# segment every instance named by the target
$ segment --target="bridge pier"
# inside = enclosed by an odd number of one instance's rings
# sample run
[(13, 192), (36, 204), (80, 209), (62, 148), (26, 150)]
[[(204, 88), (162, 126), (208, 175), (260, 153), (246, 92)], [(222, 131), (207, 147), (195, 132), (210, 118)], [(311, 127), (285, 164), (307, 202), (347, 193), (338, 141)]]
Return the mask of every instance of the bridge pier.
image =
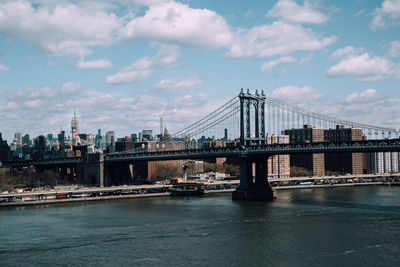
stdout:
[[(268, 182), (267, 173), (267, 161), (265, 157), (258, 157), (254, 158), (248, 157), (240, 157), (240, 184), (237, 190), (232, 193), (232, 200), (245, 200), (266, 201), (270, 201), (275, 198), (274, 193)], [(253, 182), (252, 169), (253, 171), (253, 163), (255, 163), (255, 182)]]

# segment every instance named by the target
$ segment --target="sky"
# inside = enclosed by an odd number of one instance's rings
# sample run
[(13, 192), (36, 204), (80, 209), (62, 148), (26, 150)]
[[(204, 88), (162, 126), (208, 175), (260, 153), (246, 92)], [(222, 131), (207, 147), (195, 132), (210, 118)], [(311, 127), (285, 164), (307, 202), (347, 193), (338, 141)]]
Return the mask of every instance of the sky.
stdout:
[(168, 0), (56, 0), (0, 0), (0, 131), (9, 142), (13, 140), (15, 132), (28, 133), (33, 137), (65, 130), (68, 135), (75, 106), (82, 133), (97, 133), (97, 128), (104, 132), (112, 130), (120, 137), (151, 128), (158, 134), (160, 117), (164, 118), (169, 131), (173, 133), (203, 117), (238, 94), (241, 88), (264, 91), (268, 95), (313, 111), (353, 121), (394, 128), (400, 128), (400, 0), (309, 1), (283, 0), (274, 1), (238, 0), (223, 1), (193, 0), (172, 1)]

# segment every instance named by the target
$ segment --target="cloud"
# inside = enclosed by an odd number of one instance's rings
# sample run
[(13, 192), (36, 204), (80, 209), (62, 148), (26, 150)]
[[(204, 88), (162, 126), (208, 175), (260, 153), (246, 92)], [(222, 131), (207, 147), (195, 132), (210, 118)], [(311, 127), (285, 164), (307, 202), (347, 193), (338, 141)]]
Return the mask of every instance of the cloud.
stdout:
[[(76, 107), (79, 120), (81, 133), (96, 133), (98, 128), (104, 131), (113, 130), (120, 136), (129, 135), (147, 128), (156, 130), (159, 126), (159, 120), (161, 116), (166, 120), (170, 132), (175, 132), (196, 121), (215, 109), (227, 100), (213, 95), (197, 93), (187, 94), (175, 97), (167, 96), (139, 95), (132, 97), (125, 97), (114, 93), (85, 90), (78, 84), (66, 83), (60, 88), (40, 88), (36, 89), (30, 88), (19, 90), (6, 96), (7, 103), (1, 106), (2, 122), (8, 126), (4, 134), (11, 137), (14, 132), (30, 133), (32, 137), (42, 134), (59, 132), (60, 128), (67, 129), (68, 134), (74, 106)], [(52, 92), (50, 97), (45, 97), (47, 92)], [(71, 94), (71, 90), (76, 93)]]
[(303, 6), (299, 5), (293, 0), (279, 0), (273, 7), (266, 15), (267, 17), (280, 18), (286, 21), (293, 23), (297, 23), (301, 24), (305, 23), (314, 24), (320, 24), (325, 22), (328, 20), (328, 16), (319, 11), (317, 11), (315, 6), (313, 6), (309, 1), (305, 1)]
[(362, 48), (356, 48), (352, 46), (346, 46), (346, 47), (339, 49), (335, 51), (331, 54), (331, 58), (345, 58), (351, 56), (357, 55), (363, 53), (364, 51), (364, 49)]
[(106, 77), (106, 82), (110, 84), (127, 83), (132, 83), (142, 81), (150, 77), (152, 73), (156, 71), (164, 68), (178, 59), (179, 55), (177, 50), (177, 46), (169, 45), (160, 45), (159, 50), (157, 54), (151, 58), (147, 57), (143, 57), (135, 62), (130, 66), (124, 68), (123, 71), (117, 73)]
[(326, 75), (332, 78), (342, 76), (353, 76), (362, 81), (375, 81), (385, 79), (400, 79), (399, 70), (400, 70), (400, 66), (384, 58), (380, 57), (372, 57), (367, 53), (362, 53), (364, 54), (350, 56), (344, 59), (326, 71)]
[(323, 100), (323, 108), (319, 110), (324, 110), (325, 114), (334, 114), (334, 117), (351, 120), (355, 122), (364, 123), (371, 125), (393, 128), (398, 128), (400, 124), (400, 120), (397, 115), (400, 111), (398, 104), (400, 100), (399, 98), (385, 96), (376, 89), (366, 89), (366, 90), (351, 93), (340, 100)]
[(161, 42), (180, 44), (209, 49), (213, 49), (221, 47), (226, 47), (230, 45), (232, 37), (229, 27), (224, 19), (215, 12), (207, 9), (194, 9), (185, 4), (170, 1), (164, 3), (151, 5), (143, 16), (134, 18), (118, 31), (120, 40), (128, 41), (146, 39)]
[(95, 46), (104, 46), (112, 44), (114, 41), (113, 33), (121, 24), (121, 19), (114, 14), (110, 13), (103, 9), (104, 5), (94, 3), (90, 3), (85, 1), (82, 5), (69, 3), (65, 1), (58, 4), (47, 2), (34, 4), (28, 1), (21, 0), (19, 1), (3, 1), (0, 5), (0, 34), (9, 37), (25, 39), (37, 45), (43, 49), (50, 52), (55, 55), (64, 56), (83, 56), (91, 53), (90, 47)]
[(389, 52), (388, 50), (387, 56), (390, 57), (394, 58), (395, 57), (399, 57), (400, 55), (400, 41), (399, 41), (395, 40), (397, 41), (393, 41), (388, 45), (390, 45)]
[(32, 109), (46, 106), (53, 102), (55, 102), (62, 98), (71, 97), (75, 95), (79, 95), (82, 87), (80, 83), (69, 82), (68, 83), (64, 83), (60, 89), (56, 89), (49, 86), (47, 86), (37, 89), (30, 87), (20, 90), (16, 90), (8, 95), (8, 99), (6, 105), (6, 109)]
[(112, 62), (106, 59), (99, 59), (87, 61), (86, 62), (82, 56), (78, 61), (76, 67), (82, 69), (96, 69), (109, 68), (113, 67), (113, 66)]
[(350, 104), (361, 103), (370, 103), (378, 100), (382, 98), (382, 96), (377, 90), (373, 89), (367, 89), (364, 91), (360, 92), (356, 92), (352, 93), (345, 97), (344, 102), (350, 105)]
[(1, 63), (0, 64), (0, 72), (6, 72), (10, 70), (11, 69), (7, 66)]
[(296, 51), (310, 51), (323, 49), (337, 40), (337, 36), (332, 36), (325, 38), (318, 38), (312, 30), (304, 28), (300, 25), (296, 25), (281, 21), (276, 21), (269, 25), (262, 25), (249, 29), (240, 29), (235, 36), (229, 52), (225, 55), (228, 57), (235, 58), (262, 57), (269, 57), (279, 55), (287, 55)]
[(370, 24), (370, 28), (373, 30), (376, 30), (384, 28), (384, 27), (399, 23), (400, 13), (400, 0), (384, 0), (382, 4), (381, 8), (377, 8), (374, 12), (375, 15)]
[(260, 70), (261, 72), (269, 70), (281, 64), (288, 63), (297, 63), (300, 65), (304, 64), (312, 59), (312, 54), (310, 53), (303, 58), (299, 60), (291, 56), (287, 56), (281, 57), (277, 59), (265, 62), (261, 65)]
[(272, 97), (277, 98), (293, 103), (301, 103), (305, 101), (306, 98), (307, 100), (308, 101), (313, 101), (321, 98), (323, 95), (320, 91), (316, 89), (309, 86), (300, 87), (292, 85), (288, 85), (288, 86), (279, 87), (274, 89), (271, 95)]
[(260, 69), (261, 72), (268, 70), (274, 67), (283, 63), (290, 63), (297, 62), (297, 59), (290, 56), (284, 56), (286, 57), (281, 57), (275, 60), (273, 60), (266, 62), (263, 63)]
[(154, 88), (165, 91), (170, 91), (187, 89), (191, 89), (195, 87), (197, 85), (203, 83), (203, 80), (197, 77), (186, 76), (182, 76), (180, 77), (172, 78), (168, 79), (164, 79), (155, 85), (154, 84)]

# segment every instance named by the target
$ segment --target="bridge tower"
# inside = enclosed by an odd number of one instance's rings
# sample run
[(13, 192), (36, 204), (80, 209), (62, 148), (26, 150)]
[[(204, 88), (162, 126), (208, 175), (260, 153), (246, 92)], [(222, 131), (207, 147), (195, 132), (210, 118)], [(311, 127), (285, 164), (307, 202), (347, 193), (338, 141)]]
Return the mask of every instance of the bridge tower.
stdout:
[[(242, 151), (240, 155), (240, 186), (232, 195), (233, 200), (274, 200), (274, 193), (268, 182), (267, 173), (267, 155), (253, 156), (247, 155), (246, 151), (248, 147), (253, 146), (261, 145), (266, 143), (265, 124), (265, 102), (266, 98), (262, 90), (260, 95), (257, 90), (253, 95), (248, 89), (246, 93), (242, 89), (239, 95), (240, 103), (240, 147)], [(251, 124), (254, 123), (254, 136), (251, 132)], [(255, 181), (253, 178), (253, 164), (255, 164)], [(254, 107), (254, 117), (252, 122), (251, 111)]]
[[(266, 98), (263, 91), (259, 95), (258, 90), (252, 95), (248, 89), (246, 94), (242, 88), (239, 95), (240, 103), (240, 139), (241, 145), (261, 144), (261, 143), (265, 142), (265, 102)], [(251, 108), (254, 107), (254, 136), (252, 136), (251, 131)]]

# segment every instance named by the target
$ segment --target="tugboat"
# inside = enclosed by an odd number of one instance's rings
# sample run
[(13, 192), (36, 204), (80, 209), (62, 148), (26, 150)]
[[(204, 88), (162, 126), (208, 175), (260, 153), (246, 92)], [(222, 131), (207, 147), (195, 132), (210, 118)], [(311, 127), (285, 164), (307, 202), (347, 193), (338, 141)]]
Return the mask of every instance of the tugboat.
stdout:
[(173, 187), (169, 189), (171, 194), (171, 196), (187, 196), (200, 195), (204, 195), (204, 193), (205, 187), (203, 183), (178, 183), (180, 184), (175, 184)]

